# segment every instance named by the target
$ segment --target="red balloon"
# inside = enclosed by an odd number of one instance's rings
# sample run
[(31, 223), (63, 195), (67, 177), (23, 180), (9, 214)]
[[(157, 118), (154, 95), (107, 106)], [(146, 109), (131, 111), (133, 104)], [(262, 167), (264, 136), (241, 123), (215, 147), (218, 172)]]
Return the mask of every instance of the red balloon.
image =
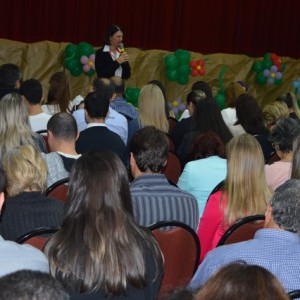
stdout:
[(195, 77), (198, 75), (198, 70), (196, 69), (192, 69), (191, 74), (194, 78)]
[(197, 61), (197, 64), (201, 66), (202, 68), (204, 66), (205, 62), (203, 59), (201, 59)]
[(189, 63), (190, 67), (195, 68), (197, 67), (197, 65), (196, 61), (190, 61), (190, 65)]
[(281, 64), (277, 66), (279, 72), (280, 71), (282, 70), (282, 68)]
[(276, 57), (278, 58), (274, 59), (273, 64), (274, 62), (274, 66), (275, 64), (278, 68), (278, 64), (279, 66), (281, 62), (280, 58)]
[(278, 56), (274, 53), (273, 52), (270, 56), (270, 58), (272, 61), (276, 59), (277, 57)]
[(204, 68), (203, 67), (200, 71), (199, 69), (199, 73), (201, 76), (205, 75), (206, 72)]

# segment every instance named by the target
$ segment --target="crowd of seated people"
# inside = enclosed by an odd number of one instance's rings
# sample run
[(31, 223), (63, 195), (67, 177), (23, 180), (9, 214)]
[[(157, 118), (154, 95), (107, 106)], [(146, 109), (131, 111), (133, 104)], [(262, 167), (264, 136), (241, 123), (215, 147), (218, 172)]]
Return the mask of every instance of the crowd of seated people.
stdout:
[[(248, 299), (239, 293), (224, 295), (217, 288), (218, 280), (236, 280), (228, 273), (253, 274), (253, 281), (260, 277), (270, 283), (269, 294), (278, 299), (285, 299), (287, 292), (300, 287), (300, 269), (292, 266), (300, 252), (299, 238), (300, 228), (295, 217), (300, 203), (295, 191), (299, 191), (300, 133), (298, 110), (291, 105), (293, 99), (290, 94), (262, 110), (253, 96), (239, 83), (232, 83), (228, 89), (227, 110), (221, 111), (208, 84), (196, 81), (187, 97), (188, 110), (172, 131), (169, 130), (167, 98), (163, 84), (153, 79), (141, 89), (138, 102), (139, 110), (127, 103), (124, 97), (125, 83), (121, 77), (96, 78), (89, 92), (73, 101), (68, 74), (59, 71), (50, 78), (48, 95), (44, 98), (41, 83), (36, 79), (28, 79), (21, 83), (20, 67), (6, 63), (0, 69), (0, 204), (1, 208), (0, 231), (0, 252), (8, 254), (3, 259), (1, 276), (24, 269), (49, 273), (73, 299), (157, 299), (164, 270), (164, 259), (158, 243), (150, 232), (145, 228), (160, 221), (180, 221), (193, 229), (198, 235), (201, 247), (199, 268), (187, 289), (175, 291), (168, 299)], [(237, 245), (224, 250), (215, 249), (224, 232), (239, 219), (256, 214), (266, 214), (265, 227), (252, 240), (259, 244), (261, 238), (272, 245), (269, 235), (290, 243), (293, 254), (288, 252), (280, 264), (285, 264), (288, 275), (276, 274), (272, 262), (264, 264), (247, 256), (248, 244)], [(14, 243), (20, 236), (39, 227), (52, 227), (61, 228), (48, 241), (43, 253), (35, 248)], [(173, 182), (162, 172), (168, 161), (170, 142), (166, 133), (174, 139), (175, 151), (184, 167), (177, 183)], [(45, 196), (47, 187), (64, 178), (69, 178), (66, 202)], [(241, 259), (249, 265), (230, 265), (214, 275), (224, 264)], [(279, 160), (269, 164), (265, 163), (275, 152)], [(279, 282), (264, 269), (251, 265), (260, 265), (273, 273)], [(219, 190), (211, 191), (223, 180)], [(38, 130), (45, 130), (44, 136), (39, 134)], [(242, 254), (229, 256), (233, 252)]]

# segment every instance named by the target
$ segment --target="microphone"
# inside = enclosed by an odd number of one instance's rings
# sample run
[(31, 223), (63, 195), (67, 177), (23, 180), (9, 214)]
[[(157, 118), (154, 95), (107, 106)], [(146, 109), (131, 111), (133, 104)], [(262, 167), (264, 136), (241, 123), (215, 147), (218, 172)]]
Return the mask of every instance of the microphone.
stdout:
[(121, 42), (119, 45), (120, 52), (123, 53), (125, 51), (124, 46), (123, 42), (122, 44)]

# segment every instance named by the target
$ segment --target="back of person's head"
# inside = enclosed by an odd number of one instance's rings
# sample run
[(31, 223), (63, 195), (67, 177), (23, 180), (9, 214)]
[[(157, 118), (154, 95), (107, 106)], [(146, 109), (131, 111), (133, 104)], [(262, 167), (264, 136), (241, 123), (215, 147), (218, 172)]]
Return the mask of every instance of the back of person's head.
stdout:
[(190, 289), (188, 288), (177, 288), (165, 297), (164, 296), (163, 300), (194, 300), (195, 293)]
[(62, 112), (53, 115), (49, 120), (47, 124), (47, 130), (51, 132), (56, 139), (59, 139), (68, 141), (72, 140), (76, 140), (77, 136), (78, 130), (77, 124), (75, 118), (70, 114)]
[(116, 32), (121, 31), (122, 33), (122, 29), (117, 25), (113, 24), (108, 27), (106, 32), (105, 33), (103, 43), (105, 45), (110, 45), (110, 39)]
[(17, 87), (17, 83), (20, 79), (21, 77), (21, 73), (19, 67), (16, 65), (11, 63), (7, 63), (0, 66), (0, 88), (13, 88)]
[(114, 85), (110, 79), (104, 78), (95, 78), (93, 82), (93, 88), (97, 93), (102, 94), (105, 98), (109, 98), (110, 100), (115, 92), (115, 90)]
[(110, 99), (105, 93), (91, 92), (85, 97), (84, 101), (85, 105), (85, 109), (89, 116), (94, 119), (104, 119), (107, 115), (109, 108)]
[(293, 156), (292, 165), (291, 178), (294, 179), (300, 179), (300, 136), (299, 136), (295, 138), (293, 145)]
[(165, 112), (167, 117), (169, 117), (169, 110), (167, 97), (165, 87), (161, 81), (157, 80), (152, 80), (147, 83), (149, 84), (153, 84), (159, 87), (163, 95), (165, 102)]
[(290, 179), (276, 189), (274, 194), (270, 201), (270, 205), (272, 209), (272, 219), (274, 223), (278, 225), (282, 229), (299, 234), (300, 234), (300, 221), (299, 217), (300, 211), (300, 192), (299, 194), (300, 186), (300, 179)]
[(195, 81), (197, 82), (193, 83), (191, 90), (194, 91), (200, 91), (204, 92), (207, 97), (211, 97), (211, 98), (213, 97), (211, 88), (208, 83), (207, 83), (204, 81)]
[(40, 152), (36, 150), (30, 145), (25, 145), (18, 147), (14, 148), (6, 153), (3, 157), (2, 160), (3, 167), (6, 173), (7, 179), (7, 183), (6, 188), (8, 196), (11, 197), (19, 194), (25, 191), (37, 191), (41, 192), (45, 191), (46, 186), (47, 172), (47, 167), (45, 162)]
[(236, 113), (238, 121), (242, 126), (246, 132), (253, 135), (256, 134), (265, 134), (265, 129), (263, 119), (262, 111), (258, 104), (256, 100), (252, 95), (246, 94), (242, 94), (237, 97), (235, 106), (236, 108)]
[(288, 300), (289, 298), (284, 289), (276, 277), (271, 272), (260, 266), (254, 265), (248, 265), (242, 262), (233, 262), (219, 269), (204, 285), (195, 296), (195, 300), (254, 300), (268, 300), (272, 299), (281, 300)]
[(188, 93), (186, 100), (187, 104), (193, 103), (194, 105), (195, 106), (196, 106), (198, 102), (206, 98), (207, 98), (206, 93), (201, 90), (192, 90), (192, 91)]
[(25, 97), (25, 98), (29, 103), (33, 105), (40, 104), (43, 96), (43, 91), (41, 83), (37, 80), (33, 79), (30, 79), (23, 82), (22, 83), (20, 87), (20, 94)]
[(147, 84), (141, 89), (138, 101), (139, 111), (140, 112), (139, 116), (139, 120), (141, 127), (148, 126), (154, 126), (159, 129), (165, 132), (168, 132), (169, 127), (165, 109), (165, 100), (162, 92), (160, 88), (155, 84)]
[(300, 135), (300, 124), (295, 119), (289, 118), (285, 118), (287, 119), (282, 119), (278, 121), (272, 129), (269, 135), (269, 139), (272, 143), (274, 148), (278, 150), (279, 150), (284, 153), (288, 153), (293, 150), (293, 141), (294, 141), (296, 137)]
[(277, 101), (274, 102), (269, 104), (268, 104), (263, 108), (262, 113), (263, 111), (263, 116), (265, 127), (271, 130), (272, 128), (276, 123), (278, 121), (289, 117), (289, 110), (285, 102)]
[(123, 95), (125, 91), (125, 82), (123, 78), (116, 76), (114, 76), (110, 78), (111, 81), (114, 87), (115, 91), (115, 93), (119, 95)]
[(68, 76), (65, 72), (55, 72), (50, 78), (49, 83), (49, 87), (47, 99), (47, 104), (54, 105), (59, 105), (61, 113), (62, 112), (69, 112), (69, 104), (71, 100), (70, 80)]
[(4, 170), (2, 166), (2, 164), (0, 164), (0, 193), (4, 192), (6, 185), (6, 175)]
[(242, 134), (233, 138), (226, 146), (227, 164), (227, 176), (225, 182), (225, 189), (228, 197), (225, 213), (226, 218), (231, 223), (238, 219), (245, 217), (246, 212), (248, 215), (264, 213), (266, 208), (267, 202), (271, 195), (271, 193), (266, 183), (264, 167), (264, 156), (260, 145), (256, 138), (249, 134)]
[(93, 151), (83, 154), (74, 164), (70, 175), (68, 199), (65, 210), (65, 217), (61, 229), (47, 243), (45, 252), (49, 260), (51, 273), (55, 275), (59, 271), (63, 284), (71, 286), (75, 292), (91, 292), (101, 289), (104, 295), (112, 294), (117, 295), (124, 293), (129, 283), (135, 287), (140, 288), (145, 285), (145, 274), (144, 249), (140, 244), (146, 242), (154, 252), (159, 253), (157, 245), (149, 233), (142, 230), (133, 220), (131, 198), (127, 173), (125, 166), (117, 155), (110, 151)]
[(161, 130), (157, 129), (153, 126), (146, 126), (135, 133), (132, 138), (130, 144), (130, 151), (132, 154), (140, 171), (144, 173), (159, 173), (165, 164), (166, 162), (169, 149), (169, 144), (168, 139), (165, 133)]
[(191, 150), (191, 159), (194, 160), (205, 158), (212, 156), (218, 156), (222, 158), (226, 158), (225, 150), (225, 146), (221, 139), (220, 139), (218, 135), (211, 131), (210, 131), (200, 134), (199, 134), (194, 138)]
[(65, 290), (60, 283), (51, 276), (49, 274), (37, 271), (27, 270), (21, 270), (4, 276), (0, 278), (0, 299), (3, 300), (7, 299), (22, 300), (69, 300), (69, 295)]
[(225, 89), (225, 99), (226, 107), (235, 107), (236, 98), (242, 94), (246, 93), (246, 88), (240, 83), (242, 82), (238, 82), (234, 81), (236, 82), (231, 82)]
[(201, 132), (212, 131), (216, 133), (220, 137), (224, 144), (227, 144), (232, 137), (232, 135), (224, 121), (222, 117), (221, 112), (215, 99), (211, 97), (201, 98), (197, 103), (194, 111), (192, 120), (193, 124), (193, 130)]

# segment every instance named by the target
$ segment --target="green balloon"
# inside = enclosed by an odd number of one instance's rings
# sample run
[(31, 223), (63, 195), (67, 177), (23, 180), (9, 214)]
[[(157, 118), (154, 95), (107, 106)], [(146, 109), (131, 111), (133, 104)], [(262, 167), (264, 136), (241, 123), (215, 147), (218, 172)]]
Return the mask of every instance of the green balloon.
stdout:
[(264, 60), (272, 60), (270, 59), (271, 53), (270, 54), (269, 52), (264, 55)]
[(178, 75), (177, 69), (175, 69), (171, 68), (173, 69), (168, 69), (167, 72), (167, 76), (168, 80), (173, 81), (175, 81), (177, 78), (177, 73)]
[(187, 84), (189, 79), (188, 75), (179, 74), (177, 78), (177, 82), (181, 85), (183, 85)]
[(177, 49), (174, 53), (174, 55), (178, 58), (179, 58), (184, 50), (180, 49)]
[(263, 67), (261, 62), (255, 62), (252, 67), (252, 69), (253, 71), (258, 73), (259, 72), (263, 71)]
[(178, 61), (176, 56), (172, 54), (170, 54), (166, 56), (165, 59), (165, 64), (168, 69), (175, 68), (178, 66)]
[(281, 73), (283, 73), (286, 69), (286, 64), (282, 63), (281, 66)]
[(133, 97), (133, 88), (126, 88), (125, 93), (125, 97), (126, 101), (131, 102)]
[(140, 89), (138, 88), (134, 88), (132, 93), (132, 97), (133, 101), (136, 101), (137, 103), (140, 93)]
[(215, 97), (215, 99), (220, 109), (221, 110), (225, 108), (225, 95), (222, 93), (218, 93)]
[(190, 65), (184, 64), (183, 64), (179, 66), (178, 70), (179, 74), (185, 76), (185, 77), (190, 75), (191, 69), (189, 66)]
[(68, 69), (70, 71), (75, 68), (77, 68), (75, 67), (79, 64), (78, 63), (82, 66), (77, 58), (72, 58), (74, 59), (65, 60), (65, 65), (66, 69)]
[(88, 56), (94, 53), (95, 53), (95, 52), (92, 45), (88, 43), (84, 42), (80, 42), (78, 46), (78, 52), (79, 56), (85, 55)]
[(75, 44), (68, 44), (65, 50), (66, 58), (71, 57), (76, 55), (77, 47)]
[(282, 84), (283, 80), (283, 78), (279, 78), (281, 79), (275, 79), (274, 84), (276, 85), (278, 85)]
[(182, 50), (182, 52), (178, 55), (178, 59), (180, 64), (189, 64), (190, 62), (191, 56), (190, 52), (186, 51), (187, 50)]
[(90, 71), (84, 72), (85, 75), (90, 77), (94, 75), (95, 74), (95, 70), (93, 69), (88, 70)]
[(270, 59), (265, 59), (262, 63), (263, 69), (270, 69), (272, 67), (273, 63)]
[(256, 78), (256, 82), (261, 85), (262, 85), (266, 84), (267, 80), (267, 79), (263, 74), (262, 72), (261, 72), (257, 74)]

